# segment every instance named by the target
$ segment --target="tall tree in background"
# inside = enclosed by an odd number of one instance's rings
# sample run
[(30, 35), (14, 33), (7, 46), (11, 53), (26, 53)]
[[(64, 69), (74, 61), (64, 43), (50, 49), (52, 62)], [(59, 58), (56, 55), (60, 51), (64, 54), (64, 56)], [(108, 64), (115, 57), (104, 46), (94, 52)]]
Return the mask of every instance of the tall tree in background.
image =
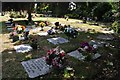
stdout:
[(102, 20), (102, 16), (111, 9), (112, 9), (112, 6), (107, 2), (101, 2), (95, 6), (93, 10), (93, 15), (95, 18), (96, 16), (98, 20)]
[(112, 23), (112, 28), (116, 33), (120, 33), (120, 2), (118, 2), (113, 5), (116, 5), (115, 9), (117, 12), (115, 14), (116, 19), (115, 20), (113, 24)]
[(30, 3), (28, 6), (27, 10), (28, 12), (28, 22), (31, 22), (32, 20), (32, 14), (31, 16), (32, 10), (32, 4), (34, 3)]

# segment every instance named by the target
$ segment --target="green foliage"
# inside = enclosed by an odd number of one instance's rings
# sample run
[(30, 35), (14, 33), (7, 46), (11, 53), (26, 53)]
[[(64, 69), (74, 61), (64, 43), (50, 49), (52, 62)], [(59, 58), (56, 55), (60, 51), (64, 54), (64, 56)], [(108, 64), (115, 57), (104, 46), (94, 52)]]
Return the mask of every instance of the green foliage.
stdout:
[(15, 13), (11, 13), (10, 16), (12, 18), (25, 18), (26, 16), (25, 15), (21, 15), (14, 12)]
[(111, 10), (107, 12), (102, 16), (104, 22), (113, 22), (115, 19), (114, 13), (117, 12), (115, 10)]
[(86, 58), (85, 57), (86, 61), (91, 61), (92, 59), (92, 55), (88, 53), (87, 57)]
[(120, 9), (119, 5), (120, 7), (120, 2), (112, 4), (113, 6), (113, 11), (116, 11), (115, 16), (115, 20), (113, 24), (112, 23), (112, 28), (116, 33), (120, 33)]
[(116, 21), (112, 24), (112, 28), (116, 33), (120, 33), (120, 22)]
[(37, 9), (37, 13), (43, 13), (48, 11), (49, 9), (49, 4), (45, 3), (39, 3)]
[(93, 10), (93, 14), (94, 18), (95, 16), (99, 19), (97, 20), (102, 20), (102, 16), (108, 11), (112, 9), (112, 6), (108, 3), (103, 2), (105, 3), (100, 2), (102, 3), (100, 3), (96, 6), (95, 7)]

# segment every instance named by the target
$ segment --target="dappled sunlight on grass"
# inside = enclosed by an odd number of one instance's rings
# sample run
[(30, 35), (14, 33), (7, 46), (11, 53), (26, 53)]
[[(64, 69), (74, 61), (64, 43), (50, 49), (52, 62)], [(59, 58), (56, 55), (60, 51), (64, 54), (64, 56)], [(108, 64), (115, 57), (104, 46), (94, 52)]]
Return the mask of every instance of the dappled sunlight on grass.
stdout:
[[(100, 40), (96, 38), (98, 35), (102, 35), (104, 33), (94, 32), (96, 33), (86, 32), (79, 32), (79, 36), (78, 34), (77, 38), (70, 38), (64, 34), (63, 33), (50, 36), (50, 35), (43, 37), (42, 37), (38, 35), (30, 35), (30, 40), (25, 41), (19, 41), (15, 43), (11, 44), (14, 46), (15, 45), (26, 44), (30, 44), (30, 41), (32, 38), (36, 38), (37, 39), (37, 43), (39, 48), (36, 50), (32, 50), (31, 52), (23, 53), (16, 53), (16, 52), (13, 48), (9, 49), (6, 49), (12, 46), (10, 45), (5, 45), (6, 51), (5, 49), (2, 53), (2, 58), (3, 66), (2, 64), (3, 70), (3, 78), (28, 78), (28, 76), (23, 67), (21, 64), (21, 62), (27, 57), (25, 56), (31, 57), (27, 60), (39, 58), (45, 56), (48, 50), (52, 48), (54, 48), (58, 46), (63, 49), (66, 53), (66, 61), (67, 66), (70, 66), (74, 68), (75, 70), (75, 75), (76, 77), (82, 79), (80, 80), (91, 79), (95, 77), (95, 76), (99, 77), (99, 74), (102, 74), (103, 68), (109, 67), (109, 66), (106, 65), (107, 60), (108, 61), (113, 62), (114, 65), (112, 67), (116, 67), (117, 65), (116, 59), (116, 55), (118, 55), (118, 47), (112, 48), (114, 47), (100, 47), (98, 50), (98, 54), (99, 52), (102, 56), (101, 58), (93, 61), (80, 61), (74, 58), (67, 55), (67, 53), (68, 53), (77, 49), (80, 47), (80, 43), (84, 42), (88, 42), (92, 39), (98, 41), (104, 41), (113, 45), (116, 46), (116, 45), (119, 46), (118, 41), (112, 41), (114, 40), (109, 41), (105, 40)], [(62, 21), (59, 23), (64, 23), (68, 25), (69, 24), (74, 27), (81, 27), (86, 29), (89, 28), (95, 29), (97, 31), (101, 30), (101, 26), (92, 26), (88, 24), (78, 23), (76, 22), (78, 21), (83, 22), (80, 20), (76, 20), (70, 23), (71, 22), (65, 22), (66, 20), (59, 18), (60, 19), (54, 18), (39, 18), (37, 19), (33, 19), (36, 21), (43, 20), (47, 20), (52, 22), (53, 21)], [(55, 37), (58, 36), (59, 36), (69, 40), (70, 42), (62, 44), (56, 45), (54, 45), (46, 40), (49, 38)], [(46, 75), (42, 76), (40, 76), (34, 79), (40, 79), (41, 77), (46, 78), (56, 78), (59, 76), (57, 75), (56, 77), (56, 73), (54, 71)], [(26, 24), (25, 23), (21, 21), (20, 23), (22, 24)], [(83, 55), (86, 55), (88, 53), (83, 53)], [(114, 69), (110, 66), (110, 69), (112, 70)], [(70, 21), (74, 20), (72, 19), (68, 20)], [(58, 74), (61, 75), (62, 75), (62, 73)], [(62, 76), (58, 77), (61, 78), (61, 77)], [(7, 44), (6, 42), (5, 44)], [(113, 56), (110, 56), (111, 55)]]

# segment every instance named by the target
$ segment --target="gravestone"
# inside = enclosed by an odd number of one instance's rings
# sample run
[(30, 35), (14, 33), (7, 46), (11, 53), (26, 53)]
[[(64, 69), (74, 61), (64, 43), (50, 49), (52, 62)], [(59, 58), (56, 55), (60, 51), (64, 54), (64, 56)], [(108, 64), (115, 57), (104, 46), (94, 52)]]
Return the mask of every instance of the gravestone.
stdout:
[(49, 34), (46, 32), (40, 32), (36, 34), (39, 34), (37, 35), (43, 36), (47, 36)]
[(99, 47), (104, 47), (106, 43), (107, 42), (101, 41), (100, 41), (93, 40), (89, 41), (89, 43), (91, 46), (96, 45)]
[(100, 35), (96, 37), (99, 39), (106, 40), (113, 40), (115, 38), (111, 35)]
[(85, 58), (85, 56), (81, 55), (83, 54), (78, 51), (79, 50), (74, 50), (76, 51), (73, 51), (67, 54), (68, 55), (73, 57), (79, 60), (83, 61)]
[(30, 29), (34, 28), (31, 26), (26, 26), (26, 28)]
[(36, 59), (33, 59), (26, 61), (21, 62), (22, 65), (30, 78), (34, 78), (39, 76), (44, 75), (50, 72), (51, 70), (50, 71), (51, 66), (49, 66), (46, 62), (44, 57)]
[(53, 38), (47, 39), (48, 41), (55, 45), (65, 43), (69, 42), (67, 39), (59, 37), (55, 37), (57, 38)]
[(33, 28), (32, 31), (34, 33), (38, 33), (41, 29), (41, 27), (37, 28)]
[(101, 54), (97, 53), (93, 55), (92, 58), (94, 60), (99, 58), (100, 56), (101, 58)]
[(7, 30), (11, 32), (12, 31), (15, 29), (11, 27), (7, 27)]
[(32, 47), (28, 44), (24, 44), (20, 45), (14, 46), (14, 50), (15, 49), (17, 53), (23, 53), (28, 52), (32, 50)]

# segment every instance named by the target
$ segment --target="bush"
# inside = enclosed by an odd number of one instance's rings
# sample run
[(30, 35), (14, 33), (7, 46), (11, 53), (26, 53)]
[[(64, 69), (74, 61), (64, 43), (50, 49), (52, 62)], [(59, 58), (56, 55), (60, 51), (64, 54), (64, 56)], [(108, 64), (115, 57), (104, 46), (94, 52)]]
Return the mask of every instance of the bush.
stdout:
[(98, 3), (100, 4), (96, 4), (98, 5), (94, 7), (96, 8), (93, 9), (93, 16), (95, 16), (99, 19), (97, 20), (102, 20), (102, 16), (107, 12), (112, 9), (112, 6), (108, 3)]
[(115, 18), (115, 16), (113, 16), (115, 12), (111, 10), (107, 12), (102, 16), (104, 22), (114, 22)]
[(120, 22), (119, 21), (115, 21), (112, 25), (112, 29), (117, 33), (120, 33)]
[(14, 18), (25, 18), (26, 16), (25, 15), (21, 15), (14, 13), (13, 13), (9, 15), (11, 16), (9, 17)]

